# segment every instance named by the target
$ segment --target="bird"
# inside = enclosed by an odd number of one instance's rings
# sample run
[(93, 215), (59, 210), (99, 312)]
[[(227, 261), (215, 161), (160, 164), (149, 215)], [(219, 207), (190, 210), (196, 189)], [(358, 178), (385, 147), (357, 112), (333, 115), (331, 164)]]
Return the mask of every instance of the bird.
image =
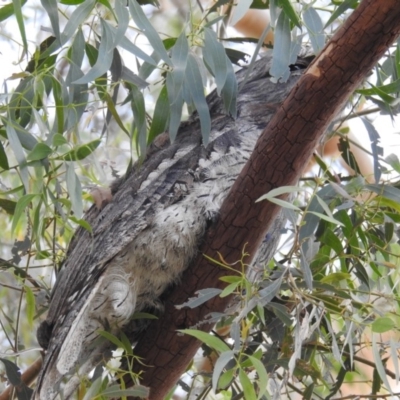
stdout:
[[(266, 56), (255, 63), (251, 71), (244, 69), (237, 73), (238, 84), (245, 83), (237, 96), (237, 119), (226, 114), (221, 99), (215, 91), (206, 98), (212, 119), (212, 127), (208, 143), (203, 145), (199, 117), (195, 113), (180, 128), (176, 139), (171, 143), (167, 132), (160, 135), (150, 147), (144, 160), (135, 164), (127, 174), (111, 186), (111, 194), (101, 207), (92, 206), (84, 215), (92, 230), (78, 228), (69, 246), (63, 266), (52, 291), (47, 317), (38, 328), (38, 341), (45, 353), (42, 367), (33, 396), (36, 400), (53, 400), (62, 392), (63, 399), (71, 398), (81, 379), (110, 356), (113, 345), (98, 332), (105, 330), (115, 335), (128, 329), (139, 331), (145, 329), (146, 323), (129, 324), (133, 314), (139, 312), (162, 313), (163, 307), (160, 297), (170, 286), (179, 282), (182, 273), (197, 254), (207, 229), (215, 222), (222, 204), (234, 182), (254, 149), (258, 138), (277, 108), (298, 80), (308, 62), (300, 59), (292, 69), (291, 75), (286, 83), (272, 83), (268, 72), (271, 64), (271, 56)], [(284, 222), (282, 217), (273, 227), (258, 251), (254, 264), (265, 263), (273, 256)]]

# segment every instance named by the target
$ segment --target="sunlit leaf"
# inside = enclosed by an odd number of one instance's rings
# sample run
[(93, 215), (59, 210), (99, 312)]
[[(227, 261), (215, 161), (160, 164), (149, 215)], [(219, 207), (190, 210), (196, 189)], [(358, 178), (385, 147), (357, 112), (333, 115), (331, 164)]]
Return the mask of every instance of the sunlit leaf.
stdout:
[(47, 157), (52, 153), (52, 149), (44, 143), (38, 143), (27, 156), (27, 160), (31, 161), (40, 160), (41, 160)]
[(71, 202), (72, 209), (74, 214), (77, 218), (81, 218), (83, 211), (82, 194), (82, 190), (80, 181), (74, 170), (74, 166), (70, 164), (66, 164), (66, 168), (67, 172), (66, 177), (66, 181), (67, 187)]
[(298, 27), (301, 28), (300, 19), (292, 4), (290, 0), (280, 0), (280, 5), (285, 14), (286, 14), (292, 23)]
[[(11, 16), (14, 15), (15, 11), (14, 10), (14, 4), (12, 3), (5, 5), (4, 6), (0, 8), (0, 22), (4, 21), (5, 20)], [(22, 0), (21, 5), (22, 6), (25, 4), (27, 0)]]
[(74, 82), (73, 83), (78, 85), (88, 83), (92, 81), (96, 78), (102, 75), (110, 69), (113, 59), (114, 40), (114, 36), (109, 26), (105, 21), (101, 20), (102, 33), (101, 40), (98, 52), (98, 56), (95, 65), (83, 76)]
[(129, 8), (131, 16), (138, 28), (142, 30), (143, 34), (146, 36), (153, 48), (167, 64), (171, 67), (173, 67), (172, 63), (158, 34), (147, 18), (142, 9), (139, 5), (136, 0), (129, 0)]
[(41, 0), (41, 3), (45, 10), (50, 20), (53, 30), (53, 32), (56, 38), (60, 41), (60, 29), (59, 22), (58, 9), (58, 5), (57, 0)]
[(166, 85), (162, 89), (156, 102), (153, 118), (148, 135), (148, 144), (152, 143), (156, 136), (161, 133), (165, 131), (167, 127), (170, 113), (170, 109), (168, 99), (168, 95)]
[(323, 25), (320, 17), (316, 10), (312, 7), (308, 7), (303, 14), (305, 24), (310, 37), (311, 43), (315, 54), (317, 54), (321, 51), (325, 44), (325, 36), (323, 32)]
[(98, 147), (101, 142), (101, 140), (97, 139), (82, 145), (80, 145), (69, 151), (60, 157), (62, 159), (66, 161), (77, 161), (82, 160), (88, 156)]
[(19, 165), (21, 179), (26, 191), (29, 192), (29, 177), (28, 170), (26, 164), (26, 160), (25, 155), (23, 151), (22, 146), (17, 133), (11, 123), (7, 123), (6, 130), (10, 145), (14, 153)]
[(27, 194), (25, 195), (24, 195), (18, 200), (16, 205), (12, 222), (12, 232), (14, 232), (19, 220), (24, 213), (26, 208), (30, 205), (31, 201), (37, 196), (40, 196), (37, 194)]
[(239, 378), (244, 394), (244, 398), (247, 400), (256, 400), (257, 398), (254, 387), (246, 373), (241, 369), (239, 371)]
[(185, 84), (188, 88), (190, 92), (191, 96), (199, 116), (203, 141), (204, 145), (208, 143), (210, 131), (211, 131), (211, 121), (209, 109), (206, 101), (202, 79), (198, 65), (194, 55), (189, 53), (188, 61), (186, 69), (186, 75)]
[(3, 144), (0, 140), (0, 167), (5, 170), (8, 170), (9, 168), (9, 166), (7, 156), (3, 146)]
[(204, 343), (209, 347), (217, 351), (222, 353), (224, 352), (231, 351), (229, 347), (224, 341), (219, 338), (215, 336), (205, 332), (192, 329), (186, 329), (182, 330), (178, 331), (185, 334), (187, 334), (196, 338)]
[(212, 380), (212, 386), (215, 393), (216, 391), (218, 386), (218, 382), (222, 372), (226, 365), (234, 356), (234, 351), (230, 350), (227, 351), (223, 352), (222, 352), (218, 358), (213, 369)]
[(376, 333), (383, 333), (391, 330), (396, 327), (396, 324), (391, 318), (387, 317), (380, 317), (376, 319), (372, 323), (371, 327), (372, 331)]
[(205, 28), (204, 31), (205, 35), (203, 55), (205, 63), (208, 65), (214, 75), (218, 94), (220, 94), (225, 84), (228, 72), (227, 69), (226, 57), (224, 49), (222, 45), (217, 39), (216, 33), (209, 28)]

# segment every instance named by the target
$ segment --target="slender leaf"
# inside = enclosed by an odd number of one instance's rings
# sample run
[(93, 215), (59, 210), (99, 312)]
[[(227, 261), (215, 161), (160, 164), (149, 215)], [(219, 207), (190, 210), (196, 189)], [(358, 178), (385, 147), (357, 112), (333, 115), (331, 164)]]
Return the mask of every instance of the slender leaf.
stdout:
[(3, 144), (0, 140), (0, 167), (5, 170), (8, 170), (9, 168), (9, 166), (7, 156), (3, 146)]
[(244, 394), (244, 398), (247, 400), (256, 400), (257, 398), (254, 387), (246, 373), (241, 369), (239, 371), (239, 378)]
[(222, 353), (221, 353), (217, 360), (213, 369), (212, 379), (212, 383), (213, 391), (215, 392), (217, 391), (218, 383), (220, 377), (223, 370), (228, 362), (233, 358), (234, 358), (234, 351), (230, 350), (227, 351)]
[(230, 351), (229, 347), (224, 341), (217, 337), (208, 333), (202, 331), (191, 329), (185, 329), (183, 330), (179, 330), (179, 332), (186, 334), (187, 334), (196, 338), (204, 343), (209, 347), (221, 353), (225, 352)]
[(66, 164), (67, 173), (66, 178), (67, 187), (71, 202), (72, 209), (74, 214), (77, 218), (81, 218), (83, 211), (82, 195), (82, 191), (81, 184), (78, 177), (75, 172), (72, 164)]
[(142, 9), (139, 5), (136, 0), (128, 0), (130, 13), (135, 23), (147, 38), (154, 49), (164, 61), (167, 64), (171, 67), (173, 67), (173, 65), (158, 34), (149, 21), (144, 13)]
[(275, 32), (275, 41), (273, 51), (273, 57), (271, 66), (270, 71), (271, 76), (277, 81), (281, 79), (284, 82), (286, 82), (290, 75), (290, 71), (288, 67), (290, 63), (291, 39), (290, 23), (289, 19), (285, 13), (281, 13), (278, 18), (276, 27)]
[(211, 120), (208, 106), (206, 101), (202, 79), (198, 65), (194, 55), (189, 54), (187, 66), (186, 71), (186, 75), (185, 84), (188, 88), (190, 92), (191, 96), (199, 116), (201, 127), (202, 136), (204, 145), (208, 143), (210, 131), (211, 131)]
[(27, 160), (31, 161), (40, 160), (41, 160), (47, 157), (52, 153), (52, 149), (50, 147), (43, 143), (38, 143), (27, 156)]
[(50, 20), (53, 30), (53, 32), (58, 41), (61, 41), (60, 34), (59, 18), (58, 13), (58, 5), (57, 0), (41, 0), (41, 3), (47, 14)]
[[(4, 21), (5, 20), (11, 16), (14, 15), (15, 12), (13, 3), (10, 3), (0, 8), (0, 22)], [(24, 0), (21, 2), (21, 6), (23, 6), (26, 2), (28, 0)]]
[(22, 13), (22, 6), (23, 4), (21, 0), (13, 0), (14, 10), (14, 11), (18, 26), (20, 32), (23, 45), (23, 51), (21, 55), (21, 59), (24, 57), (27, 52), (28, 48), (28, 46), (25, 29), (24, 20)]
[(114, 41), (113, 46), (114, 48), (119, 45), (122, 40), (124, 37), (128, 27), (129, 21), (129, 14), (126, 9), (122, 0), (116, 0), (115, 3), (115, 10), (118, 20), (118, 26), (114, 35)]
[(225, 84), (228, 72), (227, 69), (226, 54), (222, 45), (217, 39), (215, 32), (208, 28), (204, 29), (205, 36), (203, 54), (204, 60), (211, 70), (215, 78), (217, 89), (218, 94), (220, 94)]
[(319, 15), (313, 7), (308, 7), (305, 11), (303, 15), (307, 30), (309, 34), (312, 46), (315, 54), (317, 54), (321, 51), (325, 44), (325, 36), (323, 32), (323, 24)]
[(28, 170), (26, 164), (26, 160), (25, 155), (23, 151), (22, 146), (16, 131), (11, 123), (7, 123), (6, 130), (10, 145), (14, 153), (16, 158), (19, 165), (20, 175), (21, 179), (26, 191), (29, 192), (29, 175)]
[(132, 100), (131, 105), (134, 116), (134, 121), (136, 125), (137, 131), (137, 140), (139, 151), (140, 157), (142, 158), (146, 155), (147, 141), (147, 134), (146, 115), (144, 98), (142, 93), (137, 87), (133, 86), (131, 92), (132, 96)]
[(12, 224), (12, 228), (11, 229), (13, 233), (19, 221), (19, 220), (24, 213), (26, 208), (30, 205), (31, 201), (37, 196), (41, 196), (37, 194), (26, 194), (21, 197), (17, 202), (14, 213)]
[(83, 76), (79, 79), (72, 83), (77, 85), (89, 83), (105, 73), (110, 69), (113, 59), (114, 40), (114, 36), (109, 26), (105, 21), (101, 20), (102, 32), (101, 42), (99, 47), (97, 60), (95, 65)]
[(154, 113), (148, 136), (148, 144), (152, 143), (156, 136), (165, 131), (167, 127), (170, 113), (170, 109), (168, 99), (168, 95), (166, 86), (164, 86), (161, 91), (155, 105)]
[(64, 45), (67, 41), (71, 39), (78, 29), (79, 26), (84, 23), (89, 15), (93, 9), (95, 5), (97, 0), (86, 0), (76, 8), (71, 15), (61, 35), (61, 45)]

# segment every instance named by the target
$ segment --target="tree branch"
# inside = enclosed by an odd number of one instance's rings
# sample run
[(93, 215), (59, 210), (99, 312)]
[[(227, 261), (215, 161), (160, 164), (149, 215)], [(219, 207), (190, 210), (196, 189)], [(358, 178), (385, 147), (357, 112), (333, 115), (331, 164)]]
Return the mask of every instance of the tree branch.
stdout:
[[(219, 278), (227, 273), (209, 261), (202, 254), (218, 260), (218, 253), (222, 254), (227, 262), (234, 262), (241, 259), (244, 246), (249, 254), (245, 261), (250, 263), (258, 247), (279, 211), (279, 206), (266, 201), (254, 203), (259, 197), (272, 189), (285, 185), (292, 185), (296, 183), (326, 128), (367, 74), (400, 33), (400, 9), (398, 0), (364, 0), (344, 24), (311, 65), (279, 109), (259, 139), (255, 150), (231, 190), (221, 209), (220, 218), (216, 225), (209, 230), (200, 254), (183, 276), (181, 285), (175, 288), (167, 299), (165, 314), (158, 320), (151, 324), (136, 346), (135, 355), (142, 358), (143, 364), (136, 363), (135, 372), (142, 372), (142, 384), (150, 387), (152, 400), (162, 400), (184, 371), (201, 343), (188, 335), (177, 335), (176, 330), (188, 328), (205, 319), (210, 312), (223, 312), (231, 299), (216, 297), (198, 308), (178, 310), (173, 305), (183, 303), (199, 289), (224, 286)], [(212, 324), (202, 324), (200, 329), (206, 331), (211, 330)]]

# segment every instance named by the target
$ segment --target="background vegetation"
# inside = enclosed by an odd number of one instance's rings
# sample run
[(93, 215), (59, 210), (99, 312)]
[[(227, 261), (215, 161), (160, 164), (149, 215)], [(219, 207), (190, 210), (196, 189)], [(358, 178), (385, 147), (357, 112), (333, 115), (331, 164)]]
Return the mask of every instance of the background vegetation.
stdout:
[[(79, 224), (90, 230), (83, 217), (84, 209), (90, 205), (92, 186), (107, 186), (112, 179), (123, 174), (130, 163), (144, 156), (146, 147), (160, 133), (168, 129), (173, 139), (182, 118), (196, 109), (199, 114), (205, 143), (210, 129), (210, 118), (204, 95), (216, 86), (228, 112), (235, 116), (236, 88), (233, 63), (254, 62), (240, 51), (251, 42), (232, 38), (218, 7), (227, 2), (219, 1), (215, 6), (194, 3), (162, 4), (160, 9), (130, 1), (65, 0), (60, 2), (44, 0), (39, 3), (14, 1), (0, 8), (2, 41), (12, 42), (16, 53), (9, 54), (8, 63), (17, 62), (14, 72), (4, 80), (0, 108), (0, 221), (2, 232), (0, 291), (1, 357), (4, 367), (3, 377), (15, 384), (20, 380), (13, 367), (26, 368), (40, 355), (34, 332), (44, 312), (56, 272), (60, 269), (71, 235)], [(303, 178), (298, 188), (286, 189), (298, 194), (293, 205), (284, 204), (289, 221), (279, 252), (266, 268), (264, 281), (256, 285), (250, 284), (244, 275), (227, 277), (228, 285), (222, 295), (237, 293), (242, 303), (241, 312), (224, 316), (213, 336), (192, 330), (186, 334), (197, 335), (204, 343), (203, 350), (175, 389), (175, 398), (279, 398), (343, 398), (350, 394), (394, 395), (399, 380), (398, 353), (399, 298), (398, 289), (400, 198), (399, 184), (400, 162), (396, 153), (383, 154), (379, 133), (373, 123), (374, 113), (388, 114), (394, 118), (398, 110), (400, 55), (399, 45), (395, 44), (377, 66), (364, 86), (353, 97), (332, 131), (341, 137), (341, 149), (347, 162), (358, 172), (357, 162), (349, 152), (346, 119), (362, 118), (371, 142), (362, 144), (374, 164), (374, 175), (367, 180), (357, 173), (349, 177), (338, 175), (329, 162), (318, 157), (314, 175)], [(358, 5), (357, 1), (271, 1), (265, 4), (254, 1), (252, 7), (270, 8), (276, 46), (268, 49), (274, 56), (273, 73), (276, 79), (284, 79), (301, 46), (306, 45), (317, 53), (348, 14)], [(105, 392), (104, 375), (85, 393), (92, 383), (85, 380), (80, 396), (88, 398), (117, 396), (116, 392)], [(232, 12), (234, 20), (244, 14), (252, 2), (241, 1)], [(123, 373), (110, 364), (110, 376)], [(258, 53), (262, 42), (256, 40), (252, 48)], [(27, 390), (19, 393), (20, 398), (29, 398)], [(280, 201), (270, 194), (269, 201)]]

